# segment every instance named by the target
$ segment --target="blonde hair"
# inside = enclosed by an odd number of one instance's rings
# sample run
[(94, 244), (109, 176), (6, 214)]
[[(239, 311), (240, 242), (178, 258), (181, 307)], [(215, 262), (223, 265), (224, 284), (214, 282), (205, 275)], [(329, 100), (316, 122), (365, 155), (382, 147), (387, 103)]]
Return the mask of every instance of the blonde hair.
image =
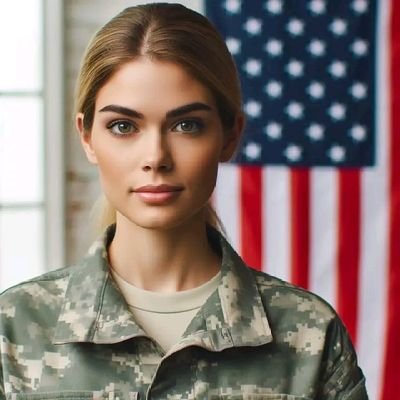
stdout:
[[(76, 113), (83, 113), (83, 124), (86, 134), (90, 134), (93, 122), (96, 97), (99, 90), (121, 66), (127, 62), (143, 56), (156, 60), (172, 62), (179, 65), (211, 91), (215, 99), (222, 124), (227, 133), (234, 125), (236, 118), (241, 112), (241, 94), (238, 74), (233, 60), (222, 38), (207, 18), (198, 13), (179, 4), (153, 3), (127, 8), (113, 18), (96, 33), (85, 52), (77, 82), (75, 108)], [(101, 213), (99, 228), (102, 229), (115, 221), (116, 212), (103, 197), (97, 203), (94, 209)], [(207, 223), (224, 230), (212, 206), (207, 204)]]

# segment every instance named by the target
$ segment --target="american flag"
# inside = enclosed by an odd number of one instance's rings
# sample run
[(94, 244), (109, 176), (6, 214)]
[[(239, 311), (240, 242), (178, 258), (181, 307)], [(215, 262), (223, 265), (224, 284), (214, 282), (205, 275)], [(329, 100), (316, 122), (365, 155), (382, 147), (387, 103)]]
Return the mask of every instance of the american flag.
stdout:
[(400, 93), (400, 2), (396, 0), (280, 0), (252, 1), (230, 0), (205, 0), (205, 12), (223, 35), (239, 69), (244, 95), (244, 107), (248, 121), (244, 138), (234, 163), (222, 166), (214, 196), (215, 205), (231, 241), (250, 265), (314, 291), (332, 304), (340, 314), (351, 335), (359, 356), (359, 362), (365, 374), (370, 399), (391, 400), (399, 398), (400, 388)]

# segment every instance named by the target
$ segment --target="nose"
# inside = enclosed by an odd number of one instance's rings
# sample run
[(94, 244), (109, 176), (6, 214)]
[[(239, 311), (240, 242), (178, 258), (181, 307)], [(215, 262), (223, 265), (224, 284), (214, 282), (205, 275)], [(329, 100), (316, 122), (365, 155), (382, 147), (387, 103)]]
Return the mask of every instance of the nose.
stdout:
[(172, 170), (173, 166), (173, 162), (168, 142), (168, 139), (165, 134), (161, 131), (154, 132), (148, 132), (145, 143), (144, 142), (142, 169), (147, 172), (151, 171), (156, 172), (168, 172)]

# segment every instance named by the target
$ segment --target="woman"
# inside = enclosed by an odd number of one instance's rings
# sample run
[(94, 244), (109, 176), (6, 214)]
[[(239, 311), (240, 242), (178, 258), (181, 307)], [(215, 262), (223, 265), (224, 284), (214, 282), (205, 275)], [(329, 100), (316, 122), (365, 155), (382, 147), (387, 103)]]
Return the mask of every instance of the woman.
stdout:
[(219, 162), (229, 160), (235, 150), (243, 128), (239, 83), (234, 64), (223, 41), (204, 17), (179, 5), (155, 4), (128, 8), (103, 27), (94, 37), (84, 57), (77, 86), (77, 126), (88, 161), (98, 166), (102, 186), (108, 205), (109, 226), (79, 265), (52, 272), (12, 288), (1, 296), (1, 398), (18, 399), (367, 399), (364, 379), (346, 331), (333, 309), (315, 295), (247, 267), (219, 232), (217, 221), (208, 202), (215, 184)]

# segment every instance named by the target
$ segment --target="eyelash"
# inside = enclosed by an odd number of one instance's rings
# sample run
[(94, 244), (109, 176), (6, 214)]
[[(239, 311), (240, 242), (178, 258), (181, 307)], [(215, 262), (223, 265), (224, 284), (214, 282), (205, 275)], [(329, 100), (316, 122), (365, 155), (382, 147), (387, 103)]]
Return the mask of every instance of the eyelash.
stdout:
[(196, 127), (194, 130), (190, 130), (186, 131), (185, 130), (177, 131), (181, 133), (191, 134), (195, 134), (201, 132), (204, 128), (204, 122), (198, 119), (192, 118), (188, 118), (190, 119), (185, 119), (178, 122), (174, 124), (172, 130), (175, 131), (178, 126), (184, 124), (184, 123), (188, 123), (196, 125)]
[[(116, 120), (111, 122), (106, 126), (109, 131), (115, 136), (119, 137), (124, 136), (128, 136), (133, 133), (136, 129), (135, 125), (131, 122), (127, 120)], [(117, 124), (125, 124), (129, 125), (131, 129), (130, 132), (126, 133), (117, 133), (113, 131), (113, 127), (114, 128), (119, 125)]]
[[(170, 130), (177, 132), (185, 134), (198, 134), (203, 130), (205, 125), (203, 121), (195, 118), (187, 118), (175, 123)], [(120, 137), (129, 136), (138, 130), (136, 126), (132, 122), (128, 120), (115, 120), (106, 125), (106, 127), (110, 132), (113, 136)], [(128, 125), (130, 129), (129, 132), (123, 133), (116, 133), (113, 129), (120, 124), (124, 124)], [(185, 123), (189, 123), (197, 126), (195, 129), (184, 131), (186, 130), (177, 130), (178, 126)]]

